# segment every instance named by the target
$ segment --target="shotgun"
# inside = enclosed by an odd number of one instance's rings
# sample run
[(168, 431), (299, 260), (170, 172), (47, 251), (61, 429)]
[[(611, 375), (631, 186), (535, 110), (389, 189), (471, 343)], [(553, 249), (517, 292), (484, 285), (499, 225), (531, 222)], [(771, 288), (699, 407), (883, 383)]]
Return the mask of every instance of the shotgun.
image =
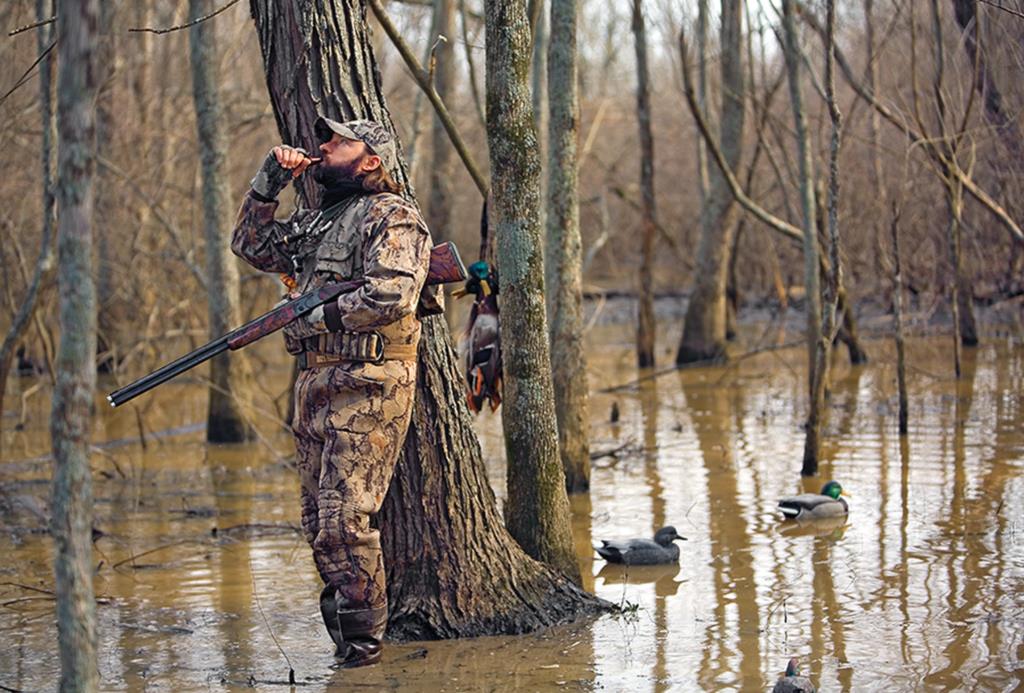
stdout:
[[(132, 383), (109, 394), (106, 398), (112, 407), (117, 407), (227, 350), (237, 350), (283, 328), (295, 320), (311, 312), (314, 308), (360, 287), (365, 280), (352, 280), (329, 284), (290, 300), (213, 341), (140, 378)], [(446, 242), (432, 248), (426, 284), (433, 285), (464, 281), (467, 277), (466, 270), (454, 244)]]

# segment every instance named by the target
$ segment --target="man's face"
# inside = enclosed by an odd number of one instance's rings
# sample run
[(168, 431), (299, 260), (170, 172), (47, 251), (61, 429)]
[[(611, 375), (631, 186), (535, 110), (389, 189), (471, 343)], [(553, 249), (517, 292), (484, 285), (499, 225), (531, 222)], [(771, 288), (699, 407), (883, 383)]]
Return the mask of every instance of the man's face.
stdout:
[(315, 180), (326, 187), (348, 182), (354, 182), (360, 178), (366, 173), (365, 166), (368, 153), (364, 142), (346, 138), (334, 132), (332, 138), (319, 146), (322, 161), (313, 171)]

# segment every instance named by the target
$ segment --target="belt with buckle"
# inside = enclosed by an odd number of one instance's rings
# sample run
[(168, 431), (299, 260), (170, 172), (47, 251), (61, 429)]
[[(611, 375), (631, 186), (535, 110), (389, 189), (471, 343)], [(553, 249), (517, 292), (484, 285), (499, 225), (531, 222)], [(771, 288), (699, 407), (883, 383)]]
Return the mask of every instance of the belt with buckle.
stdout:
[(417, 355), (417, 344), (389, 344), (378, 332), (341, 332), (323, 334), (301, 340), (303, 351), (297, 355), (300, 369), (331, 366), (349, 362), (362, 362), (379, 364), (386, 360), (414, 360)]

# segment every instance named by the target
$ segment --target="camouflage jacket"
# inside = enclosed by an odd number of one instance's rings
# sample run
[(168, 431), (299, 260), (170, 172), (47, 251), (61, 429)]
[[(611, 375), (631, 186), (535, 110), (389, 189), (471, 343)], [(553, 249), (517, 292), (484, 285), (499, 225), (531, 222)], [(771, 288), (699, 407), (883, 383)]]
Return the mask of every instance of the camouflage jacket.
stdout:
[[(345, 331), (378, 331), (388, 343), (407, 344), (417, 341), (420, 328), (415, 310), (426, 278), (432, 244), (430, 234), (416, 208), (402, 197), (387, 192), (351, 198), (326, 215), (319, 210), (299, 209), (285, 221), (273, 218), (279, 202), (263, 202), (247, 194), (238, 215), (231, 245), (234, 253), (256, 268), (264, 271), (292, 274), (300, 293), (311, 291), (327, 282), (363, 278), (365, 285), (337, 299)], [(304, 320), (298, 320), (285, 328), (290, 351), (294, 351), (294, 340), (317, 334), (320, 330)], [(294, 272), (292, 256), (299, 260), (300, 271)]]

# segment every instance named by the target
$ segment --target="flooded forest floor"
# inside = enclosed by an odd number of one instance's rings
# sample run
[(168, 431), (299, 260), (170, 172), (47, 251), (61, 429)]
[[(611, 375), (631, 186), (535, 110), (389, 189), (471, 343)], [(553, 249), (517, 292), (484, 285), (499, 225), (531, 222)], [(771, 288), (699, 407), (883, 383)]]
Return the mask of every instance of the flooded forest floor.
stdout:
[[(952, 342), (928, 314), (908, 341), (910, 433), (897, 435), (894, 350), (883, 318), (862, 323), (870, 363), (851, 368), (842, 349), (836, 359), (820, 477), (799, 478), (806, 410), (806, 353), (798, 345), (802, 317), (792, 313), (783, 324), (745, 318), (742, 344), (731, 364), (643, 375), (635, 369), (628, 309), (591, 302), (588, 338), (593, 460), (592, 493), (572, 498), (574, 535), (586, 588), (623, 607), (622, 613), (525, 636), (388, 644), (382, 664), (362, 670), (336, 671), (317, 606), (320, 583), (298, 526), (298, 482), (291, 467), (291, 437), (278, 423), (289, 369), (276, 342), (251, 355), (268, 375), (257, 421), (262, 436), (247, 445), (208, 446), (202, 441), (206, 392), (201, 378), (183, 378), (114, 411), (101, 398), (115, 383), (101, 378), (93, 454), (100, 666), (103, 690), (185, 691), (288, 688), (289, 667), (295, 670), (298, 690), (542, 691), (768, 690), (793, 656), (821, 690), (1019, 690), (1024, 677), (1024, 460), (1024, 340), (1019, 323), (990, 321), (979, 348), (965, 350), (962, 379), (952, 376)], [(55, 690), (59, 679), (48, 512), (50, 468), (48, 391), (31, 378), (11, 378), (3, 413), (0, 470), (0, 629), (0, 690)], [(603, 563), (590, 548), (602, 538), (645, 536), (670, 523), (684, 536), (679, 565), (627, 569)], [(819, 489), (833, 477), (851, 494), (849, 521), (821, 525), (782, 523), (774, 508), (779, 497)], [(495, 494), (504, 496), (504, 453), (499, 412), (481, 414), (476, 425)], [(678, 340), (678, 308), (663, 310), (658, 361), (668, 367)]]

